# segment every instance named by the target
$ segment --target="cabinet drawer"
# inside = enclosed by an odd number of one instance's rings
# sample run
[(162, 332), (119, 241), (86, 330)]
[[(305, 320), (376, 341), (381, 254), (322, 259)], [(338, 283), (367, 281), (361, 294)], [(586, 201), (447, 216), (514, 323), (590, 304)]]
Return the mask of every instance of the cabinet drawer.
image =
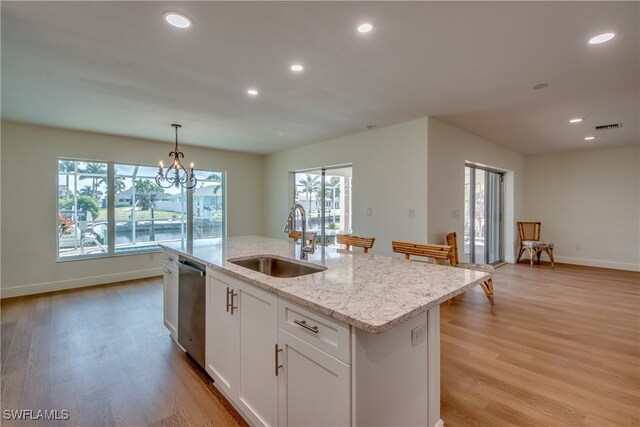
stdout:
[(299, 338), (347, 364), (351, 364), (350, 337), (350, 329), (348, 325), (324, 315), (310, 310), (298, 305), (280, 298), (278, 310), (279, 312), (278, 317), (279, 327)]
[(163, 267), (171, 269), (176, 270), (178, 269), (177, 260), (178, 256), (168, 252), (164, 252), (163, 255)]
[(164, 275), (173, 276), (178, 277), (178, 271), (177, 267), (171, 266), (171, 267), (166, 264), (163, 264), (162, 270)]

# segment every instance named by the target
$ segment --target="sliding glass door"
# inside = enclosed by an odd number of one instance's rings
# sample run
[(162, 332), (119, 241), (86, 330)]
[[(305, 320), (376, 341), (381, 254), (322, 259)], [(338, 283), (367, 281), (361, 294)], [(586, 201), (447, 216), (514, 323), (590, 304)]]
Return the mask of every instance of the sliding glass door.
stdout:
[(307, 213), (307, 230), (317, 234), (317, 245), (332, 246), (336, 245), (335, 235), (340, 234), (350, 234), (352, 229), (351, 196), (352, 166), (347, 165), (294, 172), (294, 202), (302, 205)]
[(464, 257), (467, 262), (475, 263), (494, 264), (503, 262), (502, 233), (503, 185), (503, 173), (484, 168), (468, 163), (465, 168), (465, 214), (464, 237)]

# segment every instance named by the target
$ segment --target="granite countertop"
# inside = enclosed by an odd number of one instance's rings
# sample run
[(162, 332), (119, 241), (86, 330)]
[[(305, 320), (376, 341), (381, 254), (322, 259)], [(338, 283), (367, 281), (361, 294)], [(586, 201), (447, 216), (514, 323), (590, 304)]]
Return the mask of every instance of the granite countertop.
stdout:
[[(227, 238), (195, 240), (192, 244), (177, 242), (160, 244), (162, 248), (182, 254), (232, 276), (370, 333), (382, 333), (488, 279), (487, 273), (420, 262), (409, 262), (401, 259), (328, 248), (319, 248), (304, 261), (299, 260), (300, 245), (288, 241), (255, 236), (243, 236)], [(269, 255), (300, 263), (309, 263), (326, 267), (324, 271), (294, 278), (276, 278), (234, 264), (228, 261), (253, 257), (259, 255)]]

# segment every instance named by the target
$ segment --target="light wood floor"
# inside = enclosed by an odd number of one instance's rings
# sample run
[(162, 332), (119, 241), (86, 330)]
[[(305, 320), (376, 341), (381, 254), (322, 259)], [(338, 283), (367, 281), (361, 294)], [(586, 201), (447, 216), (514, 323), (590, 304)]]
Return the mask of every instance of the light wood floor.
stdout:
[[(525, 264), (499, 267), (495, 276), (496, 307), (492, 313), (479, 287), (455, 298), (453, 304), (441, 306), (442, 350), (442, 417), (447, 427), (476, 426), (640, 426), (640, 274), (634, 273), (559, 265), (552, 271), (547, 265), (532, 268)], [(53, 425), (190, 426), (233, 426), (245, 424), (171, 340), (162, 322), (162, 286), (159, 278), (1, 301), (1, 409), (68, 409), (70, 420), (57, 422)], [(4, 426), (51, 425), (44, 422), (3, 422)]]
[(524, 264), (503, 266), (497, 269), (494, 279), (496, 307), (493, 313), (489, 310), (487, 300), (479, 287), (455, 298), (452, 305), (441, 305), (441, 415), (447, 427), (476, 426), (640, 426), (640, 274), (636, 273), (556, 264), (555, 269), (544, 263), (541, 267)]
[(163, 324), (162, 277), (62, 292), (1, 300), (1, 409), (67, 409), (70, 416), (68, 421), (45, 422), (41, 421), (17, 422), (2, 421), (3, 426), (207, 426), (227, 426), (246, 425), (218, 394), (206, 378), (173, 342)]

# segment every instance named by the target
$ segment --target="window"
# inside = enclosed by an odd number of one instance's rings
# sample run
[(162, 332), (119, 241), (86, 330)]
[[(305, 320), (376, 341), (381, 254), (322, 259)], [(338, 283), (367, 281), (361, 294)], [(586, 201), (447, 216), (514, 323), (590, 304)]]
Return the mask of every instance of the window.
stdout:
[[(191, 225), (194, 239), (220, 237), (225, 235), (223, 173), (218, 171), (195, 171), (199, 184), (192, 190), (186, 190), (182, 187), (165, 189), (155, 183), (157, 167), (106, 162), (93, 162), (59, 159), (58, 164), (58, 260), (65, 260), (138, 253), (158, 250), (158, 243), (186, 239)], [(193, 205), (188, 205), (189, 195), (193, 195)], [(193, 221), (186, 220), (191, 216)]]
[(317, 233), (319, 243), (328, 246), (336, 246), (335, 235), (340, 234), (350, 234), (352, 229), (351, 195), (352, 169), (351, 165), (345, 165), (318, 169), (314, 170), (298, 171), (293, 174), (294, 184), (294, 202), (302, 205), (306, 211), (307, 225), (307, 230)]

